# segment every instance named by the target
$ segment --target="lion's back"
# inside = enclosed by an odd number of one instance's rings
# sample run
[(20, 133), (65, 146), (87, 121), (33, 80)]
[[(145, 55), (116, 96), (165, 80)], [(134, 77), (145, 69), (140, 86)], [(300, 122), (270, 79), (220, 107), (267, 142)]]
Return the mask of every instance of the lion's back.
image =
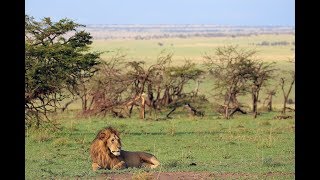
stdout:
[(122, 156), (128, 167), (140, 167), (142, 165), (140, 155), (139, 157), (139, 152), (126, 151), (122, 150), (121, 151)]

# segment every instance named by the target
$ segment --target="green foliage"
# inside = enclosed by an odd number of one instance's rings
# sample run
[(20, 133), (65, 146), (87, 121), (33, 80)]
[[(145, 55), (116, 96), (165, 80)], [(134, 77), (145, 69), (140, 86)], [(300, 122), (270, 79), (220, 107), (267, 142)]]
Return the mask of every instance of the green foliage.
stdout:
[(256, 51), (248, 49), (241, 49), (237, 46), (223, 46), (225, 47), (220, 47), (216, 49), (215, 55), (205, 55), (204, 58), (206, 59), (205, 64), (209, 72), (213, 77), (215, 79), (214, 84), (218, 94), (222, 95), (223, 98), (225, 94), (226, 95), (233, 94), (245, 93), (248, 87), (248, 81), (253, 68), (254, 62), (254, 58)]
[(90, 34), (83, 31), (77, 31), (77, 28), (82, 26), (68, 19), (62, 19), (57, 22), (52, 22), (50, 18), (44, 18), (39, 22), (35, 21), (33, 18), (26, 15), (25, 20), (25, 101), (25, 105), (27, 113), (27, 117), (31, 118), (33, 114), (38, 120), (37, 126), (39, 123), (39, 119), (42, 113), (45, 117), (47, 112), (56, 107), (57, 102), (63, 100), (66, 96), (65, 91), (68, 90), (72, 92), (75, 92), (77, 86), (87, 79), (93, 76), (96, 71), (95, 65), (99, 64), (99, 59), (100, 53), (88, 53), (88, 46), (92, 43)]
[[(155, 155), (161, 161), (161, 167), (147, 172), (198, 171), (207, 171), (215, 173), (244, 173), (252, 175), (262, 175), (266, 173), (279, 173), (290, 174), (295, 172), (294, 131), (294, 119), (279, 120), (273, 119), (276, 113), (266, 113), (254, 119), (249, 115), (238, 116), (231, 120), (217, 119), (213, 116), (206, 116), (197, 120), (182, 114), (169, 121), (142, 121), (136, 118), (127, 119), (107, 118), (98, 118), (84, 119), (65, 116), (61, 118), (62, 131), (55, 132), (45, 131), (51, 138), (44, 141), (38, 141), (36, 136), (33, 136), (36, 131), (29, 131), (30, 136), (26, 137), (26, 179), (72, 179), (76, 178), (87, 179), (98, 179), (105, 173), (137, 173), (142, 170), (133, 168), (113, 171), (107, 170), (92, 171), (89, 150), (90, 144), (100, 129), (110, 125), (120, 130), (124, 150), (135, 151), (146, 151)], [(74, 121), (76, 131), (69, 129), (70, 121)], [(190, 166), (193, 162), (197, 165)], [(269, 122), (267, 126), (265, 122)]]
[(197, 68), (195, 63), (191, 63), (190, 61), (186, 61), (184, 65), (182, 66), (173, 66), (168, 68), (166, 72), (170, 77), (174, 78), (178, 78), (192, 80), (196, 80), (200, 75), (204, 74), (204, 71), (198, 68)]
[[(214, 89), (216, 90), (216, 94), (220, 99), (224, 99), (224, 106), (227, 108), (236, 108), (240, 107), (240, 103), (238, 101), (238, 95), (244, 95), (249, 92), (251, 93), (252, 97), (254, 117), (258, 116), (257, 115), (257, 103), (259, 99), (259, 94), (261, 89), (267, 82), (267, 81), (273, 77), (273, 74), (276, 69), (273, 67), (273, 63), (269, 63), (261, 61), (256, 58), (257, 51), (250, 49), (242, 49), (237, 46), (224, 46), (216, 49), (215, 56), (209, 55), (205, 55), (206, 62), (205, 63), (210, 73), (214, 79)], [(228, 110), (225, 110), (225, 117), (229, 118)]]
[(191, 61), (187, 61), (181, 66), (172, 66), (167, 68), (165, 72), (165, 82), (164, 86), (169, 88), (172, 93), (172, 95), (176, 95), (180, 98), (182, 97), (182, 93), (183, 94), (189, 93), (187, 91), (183, 91), (186, 85), (191, 81), (195, 81), (201, 77), (205, 72), (205, 71), (198, 68), (195, 63), (191, 63)]

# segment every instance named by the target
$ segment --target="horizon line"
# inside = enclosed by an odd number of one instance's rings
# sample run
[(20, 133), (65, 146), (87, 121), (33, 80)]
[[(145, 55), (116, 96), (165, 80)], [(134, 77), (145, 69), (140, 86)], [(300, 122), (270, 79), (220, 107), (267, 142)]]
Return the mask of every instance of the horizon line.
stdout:
[(133, 23), (82, 23), (80, 24), (87, 25), (203, 25), (220, 26), (240, 26), (253, 27), (266, 26), (275, 27), (273, 26), (288, 27), (295, 27), (295, 25), (262, 25), (243, 25), (221, 24), (202, 23), (179, 23), (175, 24), (171, 23), (166, 24), (166, 23)]

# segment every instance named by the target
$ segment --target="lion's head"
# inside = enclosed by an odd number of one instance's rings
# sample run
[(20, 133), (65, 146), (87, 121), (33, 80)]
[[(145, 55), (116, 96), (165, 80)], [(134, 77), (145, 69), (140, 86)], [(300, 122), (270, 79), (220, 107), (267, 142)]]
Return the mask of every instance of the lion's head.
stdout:
[(90, 155), (93, 162), (93, 169), (105, 168), (109, 169), (113, 167), (121, 161), (118, 157), (120, 157), (121, 147), (121, 141), (119, 136), (119, 132), (111, 127), (107, 127), (99, 131), (95, 138), (92, 142), (90, 149)]
[(98, 139), (102, 141), (104, 146), (105, 146), (107, 151), (108, 149), (113, 155), (118, 156), (120, 155), (121, 147), (121, 141), (119, 136), (119, 132), (111, 127), (107, 127), (99, 131), (99, 132), (97, 135), (96, 139)]

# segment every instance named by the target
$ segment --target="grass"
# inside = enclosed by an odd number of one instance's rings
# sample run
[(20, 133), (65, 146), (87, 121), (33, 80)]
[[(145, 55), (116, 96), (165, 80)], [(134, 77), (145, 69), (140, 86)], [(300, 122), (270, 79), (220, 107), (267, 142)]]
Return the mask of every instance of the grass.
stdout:
[(115, 172), (119, 173), (130, 172), (134, 174), (134, 178), (142, 177), (148, 179), (149, 175), (138, 169), (128, 169), (117, 171), (102, 170), (97, 172), (91, 171), (91, 161), (89, 155), (89, 147), (98, 130), (110, 124), (120, 131), (123, 144), (123, 149), (133, 151), (146, 151), (156, 155), (161, 162), (161, 168), (150, 171), (206, 171), (218, 173), (240, 173), (263, 174), (271, 172), (278, 173), (293, 173), (295, 168), (294, 139), (294, 120), (276, 120), (272, 118), (278, 113), (264, 113), (255, 120), (251, 115), (236, 115), (234, 119), (227, 120), (219, 119), (215, 116), (207, 116), (197, 119), (175, 114), (174, 119), (157, 121), (149, 120), (141, 120), (136, 118), (128, 119), (101, 118), (75, 119), (73, 113), (69, 112), (62, 115), (60, 120), (62, 131), (37, 131), (29, 130), (26, 140), (26, 179), (69, 178), (93, 178), (104, 173)]

